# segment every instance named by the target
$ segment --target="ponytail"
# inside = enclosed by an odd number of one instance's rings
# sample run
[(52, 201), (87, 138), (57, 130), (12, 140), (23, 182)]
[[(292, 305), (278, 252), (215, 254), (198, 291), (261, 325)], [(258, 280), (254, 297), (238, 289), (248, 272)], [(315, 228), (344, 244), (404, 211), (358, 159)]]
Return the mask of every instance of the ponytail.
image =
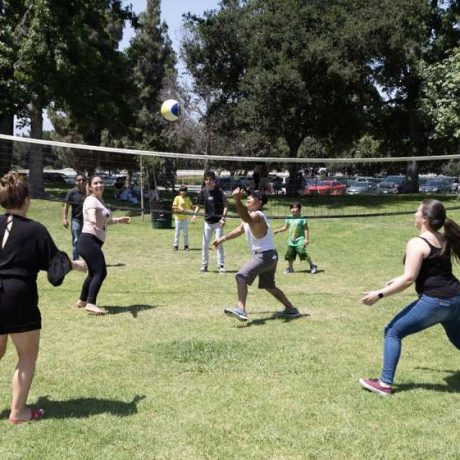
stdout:
[(447, 245), (447, 249), (450, 253), (456, 260), (456, 261), (460, 263), (460, 226), (454, 221), (446, 216), (444, 223), (444, 234), (446, 241)]

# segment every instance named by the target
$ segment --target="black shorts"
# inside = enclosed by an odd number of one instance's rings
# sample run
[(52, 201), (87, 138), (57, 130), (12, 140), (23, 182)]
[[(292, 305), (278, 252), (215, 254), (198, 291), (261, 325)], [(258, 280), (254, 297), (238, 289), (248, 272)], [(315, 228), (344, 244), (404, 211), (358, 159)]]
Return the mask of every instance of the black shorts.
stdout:
[(38, 306), (38, 297), (37, 286), (35, 280), (31, 280), (16, 278), (0, 278), (0, 335), (25, 332), (41, 329), (41, 315)]

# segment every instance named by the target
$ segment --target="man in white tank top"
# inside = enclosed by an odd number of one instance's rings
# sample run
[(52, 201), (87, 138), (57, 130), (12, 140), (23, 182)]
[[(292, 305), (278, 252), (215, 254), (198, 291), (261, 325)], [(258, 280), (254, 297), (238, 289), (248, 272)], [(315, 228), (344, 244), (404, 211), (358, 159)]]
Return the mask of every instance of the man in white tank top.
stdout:
[(224, 309), (227, 315), (235, 317), (241, 321), (247, 321), (246, 302), (248, 291), (248, 286), (252, 284), (256, 277), (259, 277), (258, 288), (267, 290), (271, 294), (285, 306), (284, 310), (276, 313), (277, 316), (288, 318), (296, 318), (300, 316), (299, 311), (292, 304), (281, 290), (275, 284), (275, 274), (278, 260), (278, 256), (273, 239), (273, 233), (269, 221), (262, 211), (263, 205), (267, 203), (267, 197), (263, 192), (255, 191), (251, 192), (247, 199), (247, 207), (242, 202), (242, 189), (236, 188), (232, 193), (237, 211), (243, 222), (236, 228), (227, 234), (214, 240), (213, 244), (216, 248), (225, 241), (236, 238), (245, 233), (248, 241), (250, 251), (253, 257), (242, 267), (236, 275), (238, 298), (237, 308)]

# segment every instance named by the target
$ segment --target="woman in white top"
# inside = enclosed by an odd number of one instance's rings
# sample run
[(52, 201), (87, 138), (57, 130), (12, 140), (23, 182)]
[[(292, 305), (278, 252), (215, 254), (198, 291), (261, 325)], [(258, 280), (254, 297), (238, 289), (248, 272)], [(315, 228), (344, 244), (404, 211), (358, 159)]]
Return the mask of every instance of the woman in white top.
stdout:
[(96, 302), (97, 296), (104, 280), (107, 275), (106, 263), (102, 249), (106, 234), (106, 226), (111, 224), (126, 223), (130, 223), (130, 217), (123, 217), (113, 218), (110, 211), (105, 205), (103, 199), (104, 185), (102, 179), (98, 176), (93, 176), (90, 180), (88, 186), (88, 195), (83, 204), (83, 226), (82, 233), (78, 242), (78, 252), (85, 261), (88, 268), (88, 275), (85, 280), (82, 287), (80, 298), (77, 303), (78, 307), (87, 309), (85, 310), (92, 314), (101, 315), (108, 313), (104, 308), (97, 307)]

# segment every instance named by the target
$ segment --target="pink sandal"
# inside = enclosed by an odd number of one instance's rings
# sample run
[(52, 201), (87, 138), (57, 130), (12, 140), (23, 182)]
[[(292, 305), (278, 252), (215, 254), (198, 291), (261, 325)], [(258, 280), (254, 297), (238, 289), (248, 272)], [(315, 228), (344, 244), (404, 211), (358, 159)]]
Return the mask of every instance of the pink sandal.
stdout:
[(20, 424), (26, 422), (33, 421), (37, 421), (41, 419), (44, 415), (45, 413), (44, 409), (31, 409), (31, 415), (29, 419), (15, 419), (9, 418), (8, 421), (12, 424)]

